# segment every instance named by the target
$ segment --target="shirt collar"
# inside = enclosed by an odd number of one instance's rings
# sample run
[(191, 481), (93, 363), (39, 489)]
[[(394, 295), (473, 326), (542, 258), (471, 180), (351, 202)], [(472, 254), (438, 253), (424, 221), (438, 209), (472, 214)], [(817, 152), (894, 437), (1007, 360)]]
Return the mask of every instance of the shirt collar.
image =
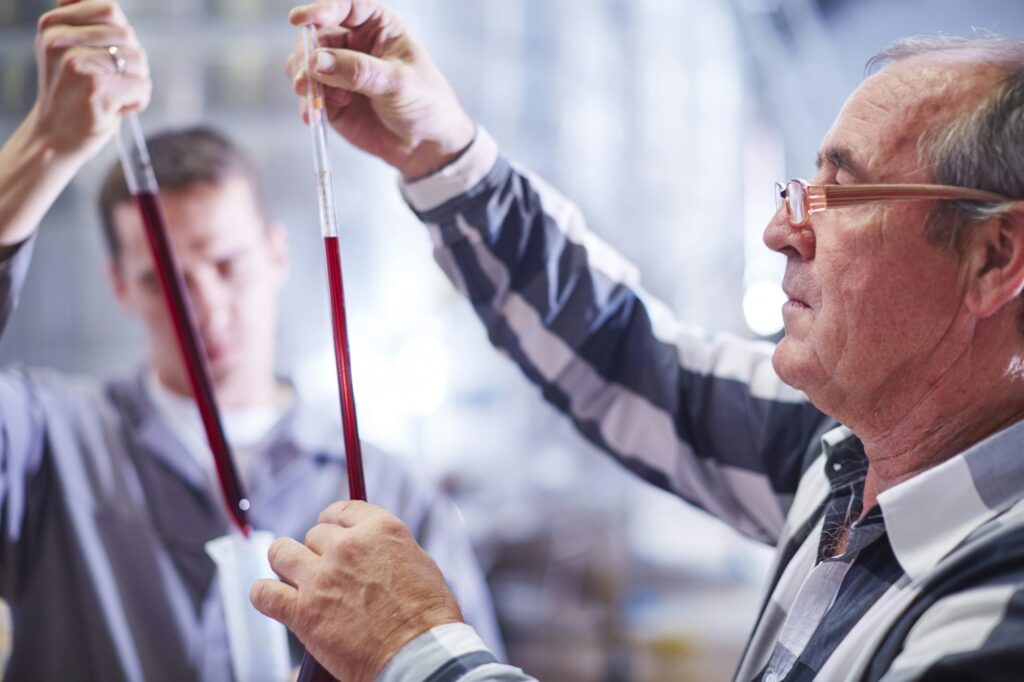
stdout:
[(325, 418), (323, 413), (311, 405), (296, 391), (292, 408), (281, 422), (278, 441), (295, 444), (293, 448), (299, 453), (319, 459), (341, 462), (345, 462), (345, 452), (339, 420), (335, 418)]
[[(880, 494), (878, 500), (892, 549), (901, 566), (910, 578), (917, 579), (927, 574), (944, 557), (956, 548), (974, 531), (1024, 497), (1024, 458), (1019, 456), (1024, 447), (1024, 420), (990, 436), (950, 459), (915, 476)], [(833, 454), (849, 452), (848, 448), (838, 446), (857, 437), (841, 426), (825, 435), (826, 467), (832, 467)]]
[[(161, 415), (145, 386), (147, 369), (142, 367), (131, 378), (113, 382), (112, 389), (115, 399), (125, 416), (133, 425), (132, 431), (140, 446), (194, 488), (202, 489), (209, 485), (210, 481), (203, 467), (199, 465), (195, 457), (188, 455), (178, 436)], [(293, 460), (299, 458), (334, 460), (344, 462), (344, 448), (336, 427), (332, 432), (325, 424), (337, 423), (321, 419), (288, 380), (280, 379), (291, 387), (293, 400), (270, 435), (267, 450), (269, 472), (277, 473)], [(254, 472), (255, 484), (249, 492), (254, 497), (264, 477)]]

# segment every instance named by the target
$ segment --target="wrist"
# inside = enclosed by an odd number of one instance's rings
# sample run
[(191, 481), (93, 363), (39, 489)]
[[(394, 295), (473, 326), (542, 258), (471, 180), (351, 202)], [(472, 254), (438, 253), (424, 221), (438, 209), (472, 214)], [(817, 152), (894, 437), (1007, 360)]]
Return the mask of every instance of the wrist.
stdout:
[(478, 666), (499, 662), (497, 658), (469, 625), (460, 622), (436, 626), (413, 640), (403, 647), (379, 674), (375, 682), (399, 682), (418, 679), (425, 679), (443, 669), (461, 668), (464, 673)]
[(478, 127), (476, 134), (469, 146), (454, 160), (444, 167), (425, 177), (412, 181), (404, 180), (399, 184), (405, 200), (413, 210), (420, 214), (430, 211), (444, 204), (451, 199), (464, 194), (486, 179), (495, 169), (500, 157), (497, 144), (484, 127)]
[(86, 160), (76, 155), (62, 154), (55, 150), (39, 132), (38, 112), (34, 108), (0, 149), (0, 246), (7, 246), (19, 243), (30, 236), (58, 196)]
[(51, 172), (66, 172), (69, 179), (91, 159), (95, 152), (83, 146), (76, 149), (69, 149), (67, 144), (61, 140), (60, 132), (52, 130), (41, 114), (36, 103), (12, 137), (13, 142), (17, 136), (21, 147), (27, 156)]
[(405, 623), (383, 638), (387, 645), (381, 648), (376, 659), (369, 662), (363, 675), (357, 675), (355, 679), (369, 682), (379, 679), (382, 672), (394, 659), (398, 654), (423, 635), (438, 627), (448, 625), (465, 625), (465, 619), (454, 597), (450, 593), (438, 598), (434, 606), (426, 607), (413, 619)]
[(398, 168), (405, 182), (412, 182), (433, 174), (456, 160), (472, 143), (476, 135), (476, 123), (467, 117), (463, 123), (450, 129), (450, 134), (443, 140), (426, 140), (417, 145)]

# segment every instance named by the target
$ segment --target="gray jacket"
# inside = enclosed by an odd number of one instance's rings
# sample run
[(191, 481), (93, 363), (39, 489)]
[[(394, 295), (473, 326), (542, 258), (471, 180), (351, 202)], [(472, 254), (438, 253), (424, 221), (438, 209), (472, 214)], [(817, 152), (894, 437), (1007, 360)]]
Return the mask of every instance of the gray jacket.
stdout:
[[(12, 680), (230, 680), (231, 676), (227, 637), (212, 563), (203, 550), (206, 542), (229, 531), (228, 518), (199, 465), (156, 413), (143, 388), (141, 377), (109, 383), (16, 367), (0, 374), (0, 585), (14, 617), (13, 648), (6, 675)], [(253, 468), (249, 480), (252, 525), (301, 540), (327, 504), (348, 497), (342, 438), (337, 422), (297, 400)], [(396, 513), (439, 564), (456, 593), (467, 616), (484, 636), (499, 644), (489, 595), (460, 518), (450, 503), (396, 459), (368, 447), (364, 449), (367, 486), (372, 501)], [(0, 325), (8, 320), (31, 257), (31, 242), (0, 263)]]

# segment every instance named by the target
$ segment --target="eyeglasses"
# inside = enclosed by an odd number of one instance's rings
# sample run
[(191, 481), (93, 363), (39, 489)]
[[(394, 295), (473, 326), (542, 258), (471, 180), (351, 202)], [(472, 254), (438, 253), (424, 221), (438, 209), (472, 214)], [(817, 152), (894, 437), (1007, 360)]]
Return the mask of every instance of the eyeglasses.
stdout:
[(945, 185), (919, 184), (877, 184), (837, 185), (833, 184), (815, 185), (800, 179), (793, 179), (784, 184), (776, 182), (776, 211), (784, 205), (790, 222), (795, 228), (808, 224), (811, 215), (828, 209), (870, 203), (925, 200), (962, 200), (986, 202), (1005, 202), (1010, 200), (1001, 195), (981, 190)]

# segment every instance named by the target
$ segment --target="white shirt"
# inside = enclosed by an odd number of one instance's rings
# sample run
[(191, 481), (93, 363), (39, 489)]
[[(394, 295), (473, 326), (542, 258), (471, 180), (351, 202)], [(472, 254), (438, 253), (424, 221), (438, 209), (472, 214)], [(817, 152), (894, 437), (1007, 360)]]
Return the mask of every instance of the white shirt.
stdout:
[[(250, 408), (232, 409), (221, 409), (220, 414), (221, 422), (227, 439), (232, 448), (235, 464), (244, 485), (248, 487), (250, 468), (260, 447), (287, 411), (295, 397), (291, 391), (281, 393), (281, 397), (272, 404)], [(216, 486), (216, 476), (214, 462), (197, 405), (194, 399), (171, 391), (162, 384), (154, 372), (149, 372), (145, 379), (144, 386), (157, 411), (189, 453), (204, 470), (211, 486)]]

